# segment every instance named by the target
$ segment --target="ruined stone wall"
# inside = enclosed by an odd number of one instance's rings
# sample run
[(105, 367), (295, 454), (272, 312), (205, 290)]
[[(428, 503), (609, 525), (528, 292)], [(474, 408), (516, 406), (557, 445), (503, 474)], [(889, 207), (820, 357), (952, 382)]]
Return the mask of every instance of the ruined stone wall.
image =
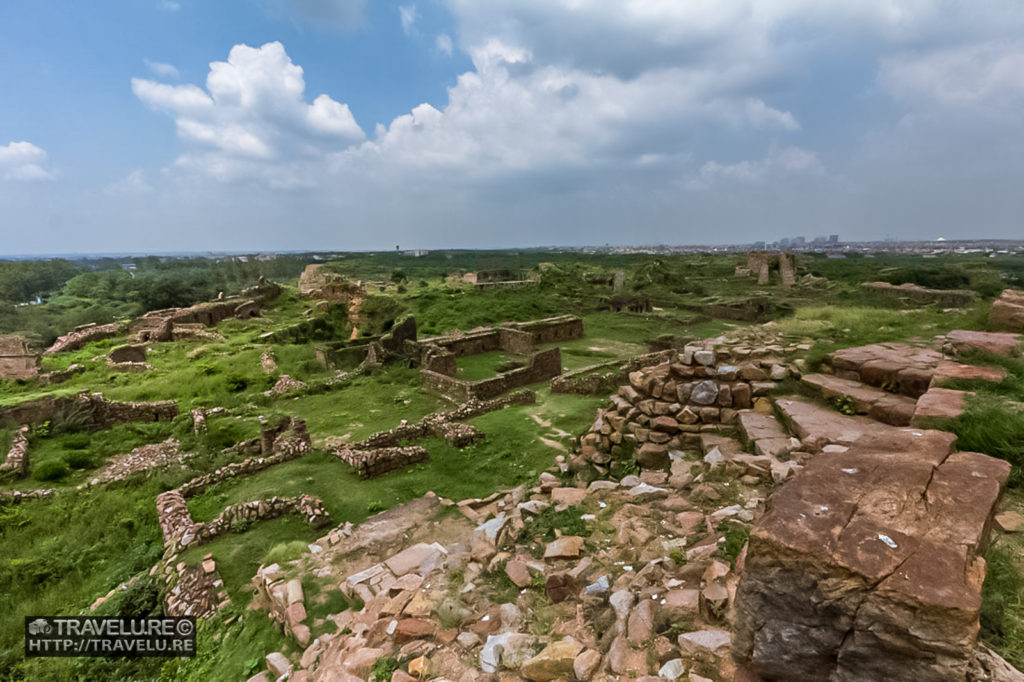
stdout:
[(505, 352), (518, 355), (527, 355), (533, 351), (536, 343), (534, 335), (528, 332), (508, 327), (503, 327), (498, 329), (500, 347)]
[(583, 338), (584, 334), (583, 322), (581, 318), (569, 315), (560, 316), (527, 322), (517, 324), (518, 328), (532, 335), (537, 345)]
[(72, 351), (80, 349), (88, 343), (114, 337), (121, 333), (125, 326), (121, 323), (111, 323), (104, 325), (87, 325), (77, 328), (69, 334), (59, 337), (51, 347), (46, 350), (45, 354), (49, 355), (65, 351)]
[(14, 490), (0, 490), (0, 506), (18, 504), (24, 501), (35, 499), (52, 497), (56, 492), (52, 489), (39, 489), (26, 491)]
[(294, 514), (304, 517), (309, 524), (316, 528), (330, 524), (330, 517), (320, 500), (304, 494), (294, 497), (283, 498), (275, 496), (267, 499), (250, 501), (228, 506), (215, 518), (207, 523), (192, 522), (184, 496), (177, 489), (160, 494), (157, 498), (158, 519), (163, 533), (165, 547), (176, 553), (196, 544), (204, 544), (229, 531), (243, 528), (256, 521), (278, 518), (287, 514)]
[(616, 360), (595, 364), (564, 373), (551, 380), (551, 392), (556, 393), (563, 393), (583, 395), (605, 395), (615, 391), (618, 385), (627, 381), (629, 372), (671, 360), (676, 354), (676, 350), (665, 350), (634, 357), (625, 363)]
[(58, 398), (44, 397), (0, 409), (0, 423), (35, 424), (52, 419), (61, 411), (85, 413), (86, 427), (96, 430), (108, 428), (121, 423), (136, 422), (171, 421), (178, 413), (177, 404), (173, 401), (147, 402), (122, 402), (108, 401), (99, 393), (83, 393), (75, 396)]
[(269, 456), (248, 458), (240, 462), (232, 463), (219, 468), (213, 472), (199, 476), (180, 486), (177, 490), (183, 497), (187, 498), (202, 494), (211, 486), (229, 479), (241, 476), (247, 476), (281, 463), (302, 457), (303, 451), (291, 449)]
[(921, 305), (934, 304), (953, 307), (968, 305), (975, 300), (976, 294), (969, 290), (951, 290), (929, 289), (908, 283), (896, 286), (887, 282), (867, 282), (860, 285), (862, 289), (880, 301), (890, 302), (900, 305)]
[(28, 439), (29, 425), (22, 425), (14, 437), (10, 448), (4, 461), (0, 466), (0, 472), (12, 471), (21, 477), (27, 476), (29, 471)]
[(366, 450), (344, 449), (337, 450), (334, 454), (352, 467), (360, 478), (370, 478), (417, 463), (429, 461), (429, 453), (425, 448), (418, 446), (405, 446), (403, 447), (388, 447)]
[(490, 399), (516, 388), (551, 379), (561, 373), (560, 348), (553, 348), (548, 350), (535, 353), (531, 356), (528, 366), (515, 369), (492, 378), (471, 382), (461, 380), (434, 372), (422, 371), (421, 375), (424, 387), (464, 401), (471, 398)]
[(754, 407), (771, 410), (766, 397), (774, 388), (775, 382), (788, 376), (792, 370), (774, 349), (756, 349), (717, 348), (710, 342), (703, 345), (689, 345), (671, 360), (628, 373), (629, 384), (621, 386), (581, 441), (583, 455), (592, 463), (603, 465), (632, 451), (641, 466), (657, 469), (668, 464), (668, 451), (681, 448), (687, 438), (706, 430), (718, 429), (718, 424), (734, 422), (739, 410)]
[(0, 379), (12, 380), (17, 379), (30, 379), (36, 377), (40, 370), (40, 358), (38, 354), (31, 351), (23, 338), (12, 336), (0, 336)]

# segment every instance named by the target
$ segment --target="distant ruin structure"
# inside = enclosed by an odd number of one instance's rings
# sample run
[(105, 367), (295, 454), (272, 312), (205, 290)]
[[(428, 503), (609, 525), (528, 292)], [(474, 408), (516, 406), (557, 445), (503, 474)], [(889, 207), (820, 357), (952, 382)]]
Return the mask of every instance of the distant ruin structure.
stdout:
[(27, 379), (35, 378), (39, 374), (40, 368), (40, 355), (31, 351), (23, 338), (15, 336), (0, 336), (0, 379), (6, 380)]
[(482, 289), (498, 287), (512, 287), (525, 286), (536, 283), (536, 280), (530, 279), (525, 271), (515, 271), (507, 269), (496, 269), (494, 270), (484, 270), (465, 273), (461, 278), (464, 283), (472, 284), (478, 289)]
[(793, 287), (796, 281), (795, 272), (795, 263), (794, 254), (787, 252), (776, 253), (759, 251), (752, 251), (747, 254), (747, 267), (738, 266), (735, 271), (735, 275), (739, 277), (757, 277), (757, 285), (769, 285), (772, 279), (771, 273), (776, 270), (779, 274), (778, 282), (785, 287)]

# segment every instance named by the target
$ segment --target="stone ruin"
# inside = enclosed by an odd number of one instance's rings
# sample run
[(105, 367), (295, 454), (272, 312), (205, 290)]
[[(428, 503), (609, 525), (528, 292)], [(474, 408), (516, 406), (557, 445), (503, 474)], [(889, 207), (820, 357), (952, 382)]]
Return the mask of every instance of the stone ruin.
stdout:
[(773, 253), (769, 252), (751, 252), (747, 254), (747, 267), (737, 266), (734, 276), (741, 277), (757, 277), (757, 285), (767, 285), (771, 283), (771, 273), (776, 270), (779, 274), (778, 281), (783, 287), (793, 287), (796, 281), (795, 274), (795, 258), (793, 254), (786, 252)]
[(689, 345), (669, 360), (629, 373), (629, 385), (621, 386), (581, 441), (582, 458), (603, 470), (615, 459), (633, 454), (642, 467), (661, 468), (669, 463), (671, 451), (680, 449), (688, 441), (695, 441), (701, 432), (718, 430), (718, 425), (735, 423), (740, 411), (752, 408), (770, 412), (771, 406), (767, 396), (774, 390), (776, 382), (786, 378), (795, 369), (786, 365), (781, 347), (754, 349), (717, 346), (713, 341), (698, 345)]
[(80, 349), (89, 343), (115, 337), (121, 333), (126, 326), (122, 323), (114, 323), (99, 325), (93, 323), (77, 327), (69, 334), (59, 337), (51, 347), (46, 350), (45, 354), (50, 355), (60, 352), (70, 352)]
[(176, 401), (138, 402), (119, 402), (106, 400), (101, 393), (83, 392), (74, 396), (46, 397), (30, 400), (0, 409), (0, 423), (35, 424), (61, 417), (72, 417), (88, 430), (101, 430), (121, 423), (138, 422), (172, 421), (177, 415), (178, 409)]
[(459, 448), (467, 447), (485, 436), (474, 427), (461, 421), (515, 404), (534, 404), (536, 395), (530, 391), (520, 391), (501, 398), (484, 401), (471, 399), (455, 410), (429, 414), (413, 424), (404, 424), (389, 430), (375, 433), (361, 442), (352, 444), (344, 443), (332, 448), (332, 452), (340, 459), (353, 467), (360, 478), (370, 478), (417, 463), (429, 461), (429, 453), (424, 447), (403, 445), (409, 441), (434, 436), (443, 438), (449, 445)]
[(153, 368), (147, 363), (147, 347), (143, 344), (128, 344), (113, 348), (108, 354), (107, 359), (107, 363), (109, 367), (118, 371), (133, 372), (140, 372), (148, 370)]
[(935, 304), (948, 307), (961, 307), (973, 303), (977, 296), (972, 290), (946, 290), (925, 288), (912, 283), (907, 283), (896, 285), (886, 282), (865, 282), (860, 285), (862, 290), (872, 295), (874, 299), (880, 302), (888, 302), (902, 306), (923, 305)]
[(988, 320), (989, 328), (998, 331), (1020, 332), (1024, 331), (1024, 291), (1007, 289), (1002, 291), (998, 299), (993, 301)]
[(326, 264), (309, 264), (302, 272), (298, 281), (298, 287), (300, 294), (304, 297), (338, 303), (347, 304), (363, 296), (363, 288), (359, 282), (353, 282), (338, 273), (331, 272)]
[(462, 275), (461, 279), (462, 283), (472, 284), (478, 290), (501, 287), (518, 287), (536, 284), (539, 280), (531, 279), (525, 271), (515, 271), (507, 269), (494, 269), (468, 272)]
[[(418, 341), (422, 381), (426, 388), (460, 400), (492, 398), (513, 389), (553, 378), (562, 373), (560, 351), (557, 347), (542, 351), (535, 350), (538, 345), (582, 338), (584, 334), (582, 318), (570, 315), (555, 317), (527, 322), (508, 323), (497, 327), (479, 328), (468, 332), (424, 339)], [(457, 358), (497, 350), (515, 355), (528, 356), (528, 365), (496, 375), (492, 378), (475, 381), (467, 381), (456, 378)]]
[(12, 440), (12, 443), (4, 461), (0, 466), (0, 474), (11, 472), (18, 477), (25, 477), (29, 474), (28, 435), (30, 428), (28, 425), (22, 425), (18, 430)]
[(40, 371), (40, 355), (31, 351), (26, 341), (18, 336), (0, 336), (0, 380), (31, 379), (36, 377)]

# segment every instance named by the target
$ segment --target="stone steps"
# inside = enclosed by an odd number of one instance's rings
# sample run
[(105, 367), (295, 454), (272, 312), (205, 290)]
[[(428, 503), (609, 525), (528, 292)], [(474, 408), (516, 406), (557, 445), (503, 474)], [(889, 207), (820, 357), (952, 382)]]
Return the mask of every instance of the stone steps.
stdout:
[(762, 456), (777, 457), (788, 454), (798, 447), (799, 443), (794, 441), (772, 414), (766, 414), (753, 410), (741, 410), (737, 416), (737, 424), (745, 442), (749, 443), (756, 454)]
[(904, 395), (896, 395), (862, 382), (826, 374), (809, 374), (801, 377), (801, 383), (812, 389), (824, 399), (847, 398), (851, 400), (857, 414), (867, 415), (876, 420), (894, 426), (905, 426), (910, 424), (914, 415), (916, 404), (915, 399)]

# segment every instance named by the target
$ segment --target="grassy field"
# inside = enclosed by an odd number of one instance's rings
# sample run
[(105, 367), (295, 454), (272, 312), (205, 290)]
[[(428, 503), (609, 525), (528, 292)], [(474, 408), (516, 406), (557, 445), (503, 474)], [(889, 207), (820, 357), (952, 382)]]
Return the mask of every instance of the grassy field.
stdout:
[[(204, 655), (188, 661), (130, 663), (81, 660), (23, 661), (21, 651), (22, 616), (33, 613), (77, 613), (129, 577), (148, 570), (163, 552), (153, 498), (192, 477), (240, 458), (222, 449), (259, 434), (259, 418), (293, 415), (306, 419), (316, 451), (249, 477), (218, 484), (188, 503), (195, 520), (213, 519), (226, 505), (264, 497), (308, 494), (321, 498), (336, 525), (430, 492), (454, 499), (479, 496), (534, 480), (591, 422), (604, 399), (549, 393), (546, 383), (535, 385), (538, 404), (504, 409), (472, 420), (486, 438), (460, 451), (433, 437), (418, 442), (430, 451), (431, 461), (364, 482), (326, 450), (327, 439), (352, 442), (452, 405), (422, 390), (417, 370), (398, 364), (355, 378), (332, 391), (311, 390), (278, 397), (264, 395), (282, 373), (305, 382), (319, 382), (334, 374), (317, 361), (316, 342), (346, 338), (351, 329), (337, 310), (323, 310), (288, 289), (259, 319), (225, 321), (214, 330), (220, 336), (149, 345), (150, 372), (129, 375), (107, 367), (105, 354), (125, 339), (106, 340), (43, 360), (44, 371), (62, 370), (77, 362), (86, 369), (64, 384), (42, 387), (32, 382), (0, 382), (0, 407), (34, 397), (97, 391), (114, 400), (177, 400), (181, 415), (172, 423), (124, 425), (90, 434), (39, 428), (31, 436), (32, 475), (25, 481), (0, 480), (0, 488), (57, 487), (59, 497), (0, 509), (0, 604), (8, 615), (0, 624), (0, 679), (243, 679), (262, 667), (262, 654), (289, 646), (260, 613), (246, 610), (249, 580), (269, 550), (285, 542), (311, 542), (323, 533), (292, 517), (263, 522), (185, 553), (188, 562), (212, 552), (234, 604), (229, 611), (202, 624), (199, 635)], [(567, 313), (583, 316), (586, 338), (561, 343), (563, 367), (572, 369), (646, 353), (664, 344), (727, 334), (746, 323), (711, 318), (698, 310), (703, 305), (740, 303), (748, 297), (770, 300), (775, 326), (793, 342), (810, 342), (809, 366), (836, 348), (880, 341), (930, 338), (953, 328), (984, 329), (988, 296), (1002, 284), (1024, 285), (1023, 259), (948, 258), (929, 262), (907, 256), (829, 260), (812, 256), (799, 259), (798, 274), (829, 277), (829, 283), (806, 281), (792, 290), (758, 286), (732, 272), (744, 259), (725, 255), (594, 255), (522, 252), (513, 255), (482, 252), (405, 258), (391, 254), (346, 254), (337, 267), (352, 277), (382, 281), (361, 332), (378, 333), (403, 314), (416, 315), (421, 336)], [(955, 427), (961, 446), (1005, 457), (1015, 464), (1014, 486), (1021, 482), (1024, 415), (1011, 401), (1024, 402), (1024, 362), (1001, 361), (1011, 372), (1002, 384), (965, 386), (978, 392)], [(1021, 576), (1024, 537), (1004, 536), (989, 549), (982, 636), (1019, 666), (1024, 645), (1024, 580)], [(979, 292), (980, 302), (960, 310), (875, 308), (865, 304), (858, 282), (873, 280), (954, 283)], [(198, 453), (185, 470), (166, 471), (99, 489), (75, 491), (112, 456), (173, 435), (186, 451)], [(454, 283), (459, 270), (504, 266), (524, 270), (541, 281), (528, 288), (479, 291)], [(497, 352), (458, 359), (461, 378), (486, 379), (517, 358)], [(612, 274), (626, 272), (624, 295), (648, 299), (656, 308), (648, 313), (611, 313)], [(199, 438), (192, 433), (191, 409), (219, 406), (228, 411), (208, 420), (209, 435)], [(44, 481), (34, 468), (49, 463), (66, 465), (65, 475)], [(1005, 499), (1008, 507), (1023, 508), (1021, 487), (1012, 488)], [(264, 373), (259, 358), (272, 349), (277, 371)], [(0, 425), (0, 450), (8, 448), (13, 425)], [(287, 332), (288, 343), (268, 343), (266, 332)]]

